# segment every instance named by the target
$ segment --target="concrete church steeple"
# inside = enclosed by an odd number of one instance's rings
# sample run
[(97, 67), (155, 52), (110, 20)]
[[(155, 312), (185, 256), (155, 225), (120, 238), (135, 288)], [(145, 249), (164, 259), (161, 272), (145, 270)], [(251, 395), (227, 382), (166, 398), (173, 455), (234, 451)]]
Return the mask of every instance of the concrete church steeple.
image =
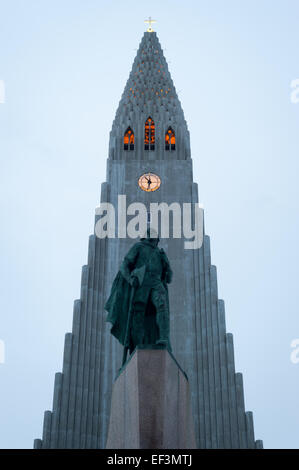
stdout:
[[(116, 160), (129, 159), (185, 159), (190, 158), (190, 144), (189, 133), (182, 108), (174, 85), (156, 32), (145, 32), (136, 55), (129, 78), (127, 82), (118, 107), (110, 135), (109, 157)], [(144, 152), (146, 135), (145, 125), (149, 117), (154, 124), (154, 145), (149, 145), (148, 153)], [(129, 127), (134, 135), (134, 148), (124, 150), (124, 136)], [(165, 138), (169, 129), (171, 129), (176, 142), (175, 149), (167, 148), (167, 142)]]
[[(203, 242), (191, 249), (186, 249), (185, 240), (191, 236), (161, 236), (160, 246), (166, 251), (173, 271), (173, 280), (169, 286), (170, 338), (174, 356), (187, 375), (189, 380), (197, 448), (262, 448), (262, 441), (254, 439), (253, 413), (245, 410), (242, 374), (235, 371), (233, 336), (226, 330), (224, 301), (218, 298), (217, 269), (211, 262), (210, 239), (204, 232), (203, 224), (196, 225), (195, 208), (198, 208), (198, 188), (193, 179), (192, 162), (187, 124), (156, 33), (151, 28), (143, 36), (113, 122), (110, 138), (106, 180), (101, 185), (101, 207), (112, 206), (119, 231), (111, 237), (101, 237), (96, 230), (89, 238), (87, 263), (82, 269), (80, 297), (74, 303), (72, 332), (66, 334), (62, 372), (55, 374), (53, 407), (44, 414), (43, 438), (35, 440), (35, 448), (105, 448), (110, 414), (112, 386), (122, 361), (123, 349), (111, 334), (104, 306), (123, 257), (137, 240), (129, 236), (128, 226), (135, 215), (135, 210), (130, 211), (131, 204), (137, 202), (151, 222), (153, 214), (152, 206), (167, 208), (171, 220), (171, 206), (179, 207), (179, 221), (186, 205), (194, 211), (189, 218), (194, 236)], [(95, 220), (95, 228), (100, 217), (97, 213)]]

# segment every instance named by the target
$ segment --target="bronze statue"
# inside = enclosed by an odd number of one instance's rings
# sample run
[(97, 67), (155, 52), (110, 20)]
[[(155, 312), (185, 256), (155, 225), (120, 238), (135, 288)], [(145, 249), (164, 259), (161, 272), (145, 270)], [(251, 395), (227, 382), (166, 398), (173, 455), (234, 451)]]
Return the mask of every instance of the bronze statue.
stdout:
[(171, 350), (169, 335), (169, 304), (167, 284), (171, 282), (172, 273), (168, 259), (163, 249), (158, 248), (159, 236), (149, 228), (146, 235), (129, 250), (122, 263), (119, 272), (114, 280), (109, 298), (104, 306), (108, 312), (107, 321), (112, 323), (111, 332), (124, 346), (123, 365), (126, 360), (127, 352), (132, 353), (137, 345), (146, 345), (161, 344)]

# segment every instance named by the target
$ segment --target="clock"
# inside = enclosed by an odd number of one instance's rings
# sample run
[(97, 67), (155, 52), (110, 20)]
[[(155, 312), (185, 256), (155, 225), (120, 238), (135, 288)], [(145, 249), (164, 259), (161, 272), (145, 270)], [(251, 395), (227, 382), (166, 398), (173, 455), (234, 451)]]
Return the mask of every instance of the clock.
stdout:
[(159, 188), (161, 184), (161, 180), (160, 177), (153, 173), (148, 172), (150, 173), (146, 173), (141, 176), (140, 177), (138, 181), (139, 187), (143, 190), (147, 192), (151, 192), (155, 191)]

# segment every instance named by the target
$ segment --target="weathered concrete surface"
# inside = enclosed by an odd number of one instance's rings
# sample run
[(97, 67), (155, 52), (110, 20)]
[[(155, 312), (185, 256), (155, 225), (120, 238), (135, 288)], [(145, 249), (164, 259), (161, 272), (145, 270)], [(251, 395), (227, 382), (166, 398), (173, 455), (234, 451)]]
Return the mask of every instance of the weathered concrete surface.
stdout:
[(106, 448), (125, 449), (131, 448), (150, 449), (189, 449), (196, 448), (194, 425), (191, 407), (189, 384), (186, 376), (169, 352), (164, 349), (137, 349), (113, 384), (110, 418)]

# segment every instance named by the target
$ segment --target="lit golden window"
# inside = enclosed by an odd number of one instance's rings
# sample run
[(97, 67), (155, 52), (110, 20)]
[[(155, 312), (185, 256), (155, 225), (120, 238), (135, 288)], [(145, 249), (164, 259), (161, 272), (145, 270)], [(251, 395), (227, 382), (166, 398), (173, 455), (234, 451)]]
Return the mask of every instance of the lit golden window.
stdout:
[(128, 127), (124, 135), (124, 150), (134, 150), (134, 140), (135, 142), (134, 134), (131, 128), (129, 127)]
[(170, 127), (169, 127), (165, 135), (165, 150), (169, 151), (170, 150), (175, 150), (175, 145), (176, 141), (175, 134), (174, 130)]
[(146, 120), (145, 125), (144, 145), (144, 150), (154, 150), (155, 148), (155, 124), (152, 118), (150, 117)]

